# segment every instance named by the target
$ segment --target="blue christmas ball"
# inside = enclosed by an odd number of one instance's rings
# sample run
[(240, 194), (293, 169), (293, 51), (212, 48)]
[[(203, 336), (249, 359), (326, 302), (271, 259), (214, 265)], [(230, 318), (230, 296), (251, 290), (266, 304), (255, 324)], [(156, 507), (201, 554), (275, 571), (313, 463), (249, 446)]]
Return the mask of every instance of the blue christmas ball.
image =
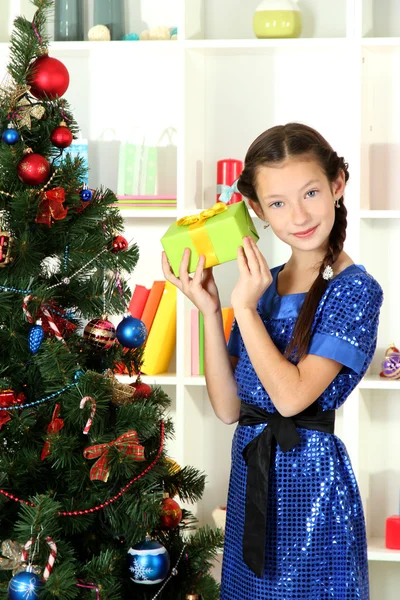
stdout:
[(85, 188), (80, 191), (80, 195), (81, 199), (83, 202), (87, 202), (91, 200), (93, 195), (91, 190)]
[(130, 33), (123, 36), (122, 40), (127, 41), (139, 41), (140, 39), (139, 35), (136, 33)]
[(116, 336), (118, 340), (124, 347), (131, 348), (136, 348), (141, 346), (145, 341), (147, 337), (147, 330), (145, 324), (139, 319), (126, 315), (116, 328)]
[(43, 328), (40, 324), (36, 324), (30, 329), (28, 337), (29, 350), (33, 354), (37, 353), (42, 342), (44, 338), (44, 332)]
[(38, 597), (38, 590), (41, 584), (41, 578), (33, 572), (24, 571), (13, 576), (8, 585), (8, 596), (9, 600), (36, 600)]
[(128, 550), (128, 566), (131, 574), (130, 577), (133, 582), (140, 584), (157, 584), (163, 581), (166, 577), (170, 568), (170, 560), (168, 552), (164, 546), (157, 541), (146, 538), (146, 539)]
[(74, 375), (74, 381), (79, 381), (82, 376), (84, 375), (84, 371), (82, 370), (77, 370)]
[(7, 128), (2, 134), (2, 141), (9, 145), (13, 145), (18, 142), (21, 139), (17, 130), (13, 128)]

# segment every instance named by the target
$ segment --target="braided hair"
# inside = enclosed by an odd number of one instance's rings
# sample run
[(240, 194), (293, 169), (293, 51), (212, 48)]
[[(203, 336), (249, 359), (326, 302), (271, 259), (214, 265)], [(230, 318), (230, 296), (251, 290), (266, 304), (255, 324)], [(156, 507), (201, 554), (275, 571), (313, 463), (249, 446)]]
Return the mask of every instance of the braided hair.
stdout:
[[(244, 167), (237, 184), (238, 189), (242, 195), (254, 202), (260, 203), (255, 189), (257, 171), (260, 166), (281, 163), (288, 157), (302, 157), (306, 156), (314, 158), (323, 170), (329, 182), (333, 183), (343, 170), (346, 184), (349, 178), (348, 166), (343, 157), (339, 157), (322, 135), (311, 127), (298, 123), (289, 123), (285, 125), (273, 127), (264, 132), (251, 144), (246, 155)], [(327, 266), (332, 266), (341, 254), (346, 236), (347, 220), (347, 210), (343, 202), (343, 195), (339, 200), (339, 207), (335, 209), (335, 221), (329, 236), (328, 246), (319, 268), (319, 272), (312, 286), (306, 295), (296, 322), (292, 338), (285, 352), (286, 357), (291, 356), (299, 360), (307, 353), (311, 336), (311, 330), (316, 309), (328, 285), (328, 281), (323, 278), (322, 274)]]

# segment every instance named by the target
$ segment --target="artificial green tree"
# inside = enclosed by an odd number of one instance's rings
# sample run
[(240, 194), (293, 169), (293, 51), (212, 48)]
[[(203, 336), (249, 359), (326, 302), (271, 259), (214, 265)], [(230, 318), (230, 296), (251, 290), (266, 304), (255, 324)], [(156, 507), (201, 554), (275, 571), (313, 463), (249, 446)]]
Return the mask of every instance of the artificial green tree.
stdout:
[[(87, 175), (82, 157), (73, 159), (62, 149), (79, 130), (61, 88), (67, 78), (62, 64), (50, 64), (61, 70), (61, 83), (52, 80), (56, 75), (44, 72), (51, 86), (42, 88), (43, 58), (49, 58), (45, 26), (53, 0), (33, 0), (36, 11), (32, 22), (22, 17), (15, 19), (7, 78), (1, 90), (0, 117), (3, 136), (0, 146), (0, 538), (0, 598), (8, 598), (9, 581), (31, 562), (40, 577), (36, 592), (11, 592), (12, 598), (85, 599), (118, 600), (128, 598), (184, 599), (188, 593), (199, 593), (204, 600), (218, 599), (218, 586), (210, 574), (211, 563), (222, 543), (222, 532), (205, 528), (196, 529), (195, 518), (185, 509), (180, 523), (167, 523), (163, 499), (164, 492), (185, 502), (202, 498), (205, 476), (189, 466), (181, 468), (168, 457), (164, 441), (173, 436), (173, 425), (168, 413), (170, 400), (160, 387), (139, 386), (143, 345), (126, 348), (115, 336), (107, 315), (123, 314), (131, 294), (124, 277), (134, 269), (139, 256), (136, 244), (127, 247), (122, 236), (123, 224), (114, 193), (108, 189), (87, 190), (82, 183)], [(164, 579), (157, 584), (133, 583), (127, 561), (128, 550), (144, 540), (146, 533), (163, 545), (169, 554), (170, 566)], [(113, 375), (116, 363), (125, 364), (131, 374), (135, 373), (135, 386), (121, 385)], [(55, 562), (42, 575), (56, 544)], [(137, 571), (136, 578), (146, 580), (146, 569)]]

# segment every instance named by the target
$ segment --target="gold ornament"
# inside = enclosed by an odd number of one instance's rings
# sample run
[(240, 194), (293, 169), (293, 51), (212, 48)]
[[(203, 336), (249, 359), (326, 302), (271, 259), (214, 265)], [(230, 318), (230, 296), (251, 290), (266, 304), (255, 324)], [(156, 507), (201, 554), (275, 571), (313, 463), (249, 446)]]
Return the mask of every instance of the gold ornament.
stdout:
[(200, 596), (198, 594), (194, 593), (195, 594), (186, 594), (186, 600), (200, 600)]
[(31, 118), (41, 119), (45, 113), (45, 108), (40, 105), (32, 105), (27, 98), (23, 97), (17, 104), (17, 116), (15, 120), (18, 129), (25, 127), (31, 130)]
[(111, 380), (113, 386), (112, 395), (112, 402), (118, 406), (120, 406), (131, 403), (134, 397), (135, 392), (135, 388), (134, 388), (127, 384), (123, 384), (118, 381), (111, 369), (107, 369), (103, 376)]
[[(1, 545), (1, 553), (4, 557), (0, 557), (0, 570), (12, 570), (12, 574), (15, 575), (26, 570), (27, 566), (26, 562), (21, 561), (21, 557), (23, 548), (19, 543), (9, 539), (3, 541)], [(33, 572), (39, 575), (41, 574), (41, 568), (34, 565), (32, 568)]]
[(168, 470), (170, 475), (173, 475), (179, 472), (181, 469), (180, 465), (175, 461), (172, 459), (168, 457), (166, 457), (165, 460), (168, 464)]

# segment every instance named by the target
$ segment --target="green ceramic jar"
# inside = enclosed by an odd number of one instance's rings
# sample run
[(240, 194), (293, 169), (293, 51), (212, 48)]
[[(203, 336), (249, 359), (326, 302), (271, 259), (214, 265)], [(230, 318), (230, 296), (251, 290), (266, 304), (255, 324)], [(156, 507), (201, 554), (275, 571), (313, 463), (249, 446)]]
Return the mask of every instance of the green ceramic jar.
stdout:
[(253, 21), (253, 29), (257, 38), (295, 38), (300, 36), (302, 29), (301, 13), (297, 4), (297, 0), (264, 0), (257, 8), (254, 14)]

